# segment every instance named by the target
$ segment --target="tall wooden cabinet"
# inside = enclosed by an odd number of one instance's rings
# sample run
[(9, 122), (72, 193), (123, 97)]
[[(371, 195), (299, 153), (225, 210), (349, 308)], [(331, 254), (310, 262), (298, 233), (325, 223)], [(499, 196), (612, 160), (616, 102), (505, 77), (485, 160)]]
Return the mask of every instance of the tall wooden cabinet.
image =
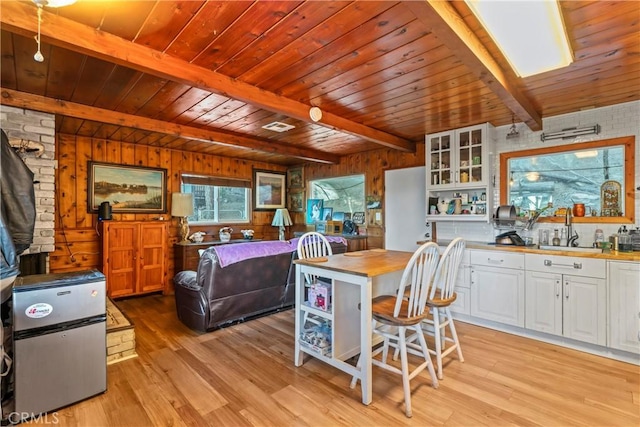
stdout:
[(139, 222), (135, 221), (119, 222), (103, 221), (101, 225), (101, 231), (103, 255), (103, 272), (106, 278), (108, 296), (114, 298), (129, 296), (164, 290), (165, 288), (167, 231), (165, 222)]

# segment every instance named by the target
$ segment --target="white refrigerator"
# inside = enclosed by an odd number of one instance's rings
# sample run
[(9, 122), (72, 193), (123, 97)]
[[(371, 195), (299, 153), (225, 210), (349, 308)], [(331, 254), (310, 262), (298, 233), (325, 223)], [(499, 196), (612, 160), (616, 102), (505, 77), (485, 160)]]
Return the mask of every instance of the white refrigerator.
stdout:
[(426, 223), (426, 186), (425, 167), (411, 167), (413, 168), (395, 169), (385, 171), (385, 214), (384, 219), (385, 241), (385, 248), (389, 250), (397, 250), (414, 252), (418, 247), (417, 241), (431, 240), (431, 224)]

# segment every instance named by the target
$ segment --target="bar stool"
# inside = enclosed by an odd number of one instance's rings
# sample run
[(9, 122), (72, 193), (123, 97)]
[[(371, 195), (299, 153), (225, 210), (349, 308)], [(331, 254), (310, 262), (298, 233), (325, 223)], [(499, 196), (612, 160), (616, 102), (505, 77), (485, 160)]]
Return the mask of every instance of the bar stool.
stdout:
[[(456, 300), (455, 285), (457, 275), (466, 245), (465, 239), (455, 238), (448, 246), (441, 257), (427, 303), (431, 313), (431, 318), (427, 318), (422, 322), (427, 326), (423, 329), (426, 333), (434, 336), (435, 344), (435, 349), (429, 351), (436, 356), (438, 379), (443, 380), (442, 359), (456, 349), (459, 361), (464, 362), (461, 348), (449, 306)], [(451, 333), (451, 337), (446, 336), (446, 329), (447, 325)]]
[[(421, 246), (413, 255), (407, 264), (403, 273), (397, 295), (385, 295), (374, 298), (372, 302), (372, 331), (383, 338), (383, 345), (372, 352), (372, 364), (402, 376), (405, 404), (405, 413), (407, 417), (412, 417), (410, 381), (426, 368), (429, 372), (433, 387), (437, 389), (438, 383), (425, 338), (421, 326), (427, 315), (426, 305), (429, 287), (435, 274), (440, 256), (439, 246), (432, 242), (428, 242)], [(387, 363), (389, 347), (393, 347), (399, 352), (401, 360), (400, 369), (393, 365)], [(409, 353), (424, 359), (424, 361), (412, 371), (409, 371), (408, 358)], [(412, 336), (416, 337), (419, 344), (408, 342), (406, 336), (406, 332), (412, 332)], [(350, 388), (354, 388), (357, 382), (357, 377), (353, 377)], [(356, 366), (360, 367), (361, 356)], [(381, 353), (381, 360), (375, 359)]]

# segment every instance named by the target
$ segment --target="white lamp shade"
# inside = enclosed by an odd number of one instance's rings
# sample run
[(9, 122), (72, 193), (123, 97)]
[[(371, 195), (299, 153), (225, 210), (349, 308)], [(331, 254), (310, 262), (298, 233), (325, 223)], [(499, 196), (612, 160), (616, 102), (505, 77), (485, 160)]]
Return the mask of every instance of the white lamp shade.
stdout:
[(278, 209), (276, 210), (272, 224), (272, 226), (288, 226), (293, 225), (291, 218), (287, 209), (283, 208), (284, 209)]
[(171, 215), (175, 217), (187, 217), (193, 214), (193, 198), (192, 194), (188, 193), (172, 193), (172, 198)]

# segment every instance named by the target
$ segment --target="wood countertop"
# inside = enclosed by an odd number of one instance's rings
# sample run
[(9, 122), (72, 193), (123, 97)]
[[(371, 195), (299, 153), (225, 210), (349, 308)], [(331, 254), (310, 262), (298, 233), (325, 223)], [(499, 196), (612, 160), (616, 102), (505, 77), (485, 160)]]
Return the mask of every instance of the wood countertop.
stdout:
[(322, 268), (329, 270), (341, 272), (358, 276), (373, 277), (404, 269), (414, 253), (408, 252), (379, 249), (367, 250), (333, 255), (328, 257), (301, 259), (292, 261), (297, 264)]
[[(499, 245), (481, 242), (467, 241), (466, 247), (470, 249), (475, 249), (501, 251), (550, 255), (567, 256), (587, 258), (598, 259), (603, 259), (619, 261), (627, 261), (640, 262), (640, 252), (626, 252), (612, 251), (609, 253), (597, 253), (573, 251), (555, 250), (539, 249), (537, 245), (531, 246), (521, 246)], [(441, 240), (436, 242), (441, 246), (447, 246), (450, 241)], [(419, 244), (425, 243), (423, 242), (416, 242)]]

